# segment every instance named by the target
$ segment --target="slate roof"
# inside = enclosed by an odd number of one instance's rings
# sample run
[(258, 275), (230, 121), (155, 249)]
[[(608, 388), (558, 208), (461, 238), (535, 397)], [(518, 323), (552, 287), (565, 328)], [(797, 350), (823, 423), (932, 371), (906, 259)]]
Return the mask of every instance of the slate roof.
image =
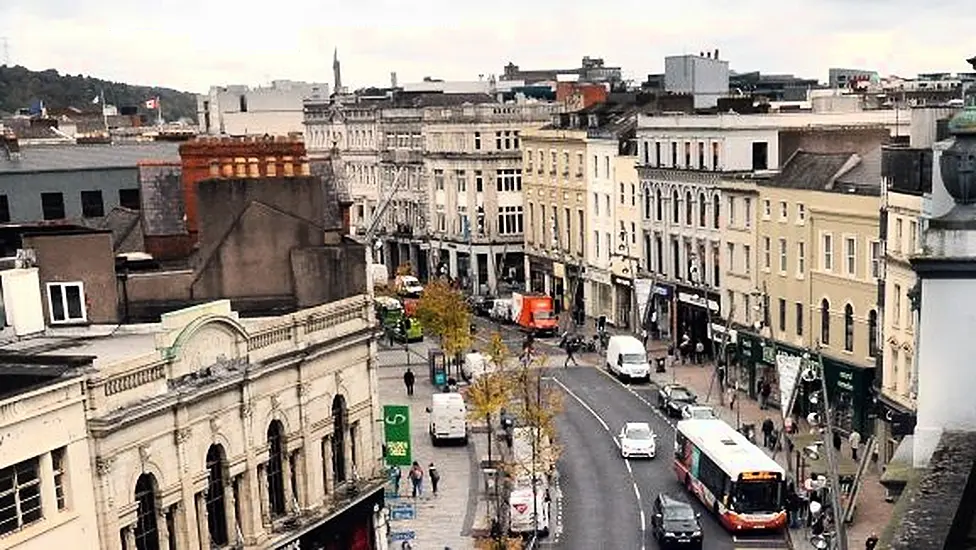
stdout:
[(0, 155), (0, 174), (84, 170), (115, 168), (135, 168), (140, 161), (165, 161), (176, 162), (180, 160), (178, 149), (180, 143), (170, 142), (154, 142), (146, 144), (76, 145), (72, 144), (22, 147), (19, 160), (10, 160), (4, 155)]
[(768, 186), (807, 190), (818, 190), (823, 191), (830, 190), (831, 185), (835, 182), (841, 171), (854, 155), (853, 153), (813, 153), (800, 150), (796, 152), (781, 169), (780, 173), (763, 183)]
[(882, 148), (879, 146), (861, 155), (861, 161), (853, 168), (838, 178), (837, 182), (869, 187), (876, 187), (880, 188), (880, 184), (882, 168)]

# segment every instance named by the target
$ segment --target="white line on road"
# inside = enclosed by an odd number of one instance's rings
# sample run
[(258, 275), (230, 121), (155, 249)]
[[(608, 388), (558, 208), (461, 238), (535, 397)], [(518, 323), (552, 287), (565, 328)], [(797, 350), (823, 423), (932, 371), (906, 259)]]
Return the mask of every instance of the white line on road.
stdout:
[[(619, 449), (619, 443), (608, 425), (595, 410), (590, 407), (586, 402), (571, 390), (556, 377), (550, 378), (564, 391), (577, 402), (596, 419), (601, 426), (611, 435), (611, 439)], [(637, 501), (641, 527), (641, 550), (646, 550), (646, 527), (644, 507), (640, 492), (630, 463), (627, 459), (623, 461), (631, 479)]]

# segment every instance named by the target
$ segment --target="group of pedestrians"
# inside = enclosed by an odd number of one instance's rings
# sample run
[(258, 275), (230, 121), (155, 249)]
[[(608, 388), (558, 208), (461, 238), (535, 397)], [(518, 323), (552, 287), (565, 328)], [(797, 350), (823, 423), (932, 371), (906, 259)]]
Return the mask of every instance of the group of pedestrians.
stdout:
[[(425, 476), (429, 480), (433, 496), (437, 496), (440, 479), (440, 474), (433, 462), (429, 464), (426, 474), (423, 468), (418, 461), (413, 461), (412, 465), (407, 475), (411, 485), (411, 494), (412, 498), (418, 498), (423, 496)], [(400, 496), (400, 487), (402, 476), (402, 470), (397, 464), (390, 467), (389, 474), (393, 487), (393, 492), (396, 496)]]

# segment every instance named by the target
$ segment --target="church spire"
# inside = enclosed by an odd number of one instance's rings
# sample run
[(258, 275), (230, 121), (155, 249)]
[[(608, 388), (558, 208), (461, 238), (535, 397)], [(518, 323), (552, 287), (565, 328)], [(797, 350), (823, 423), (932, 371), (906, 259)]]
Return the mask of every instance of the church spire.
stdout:
[(333, 65), (334, 81), (334, 93), (338, 94), (342, 92), (341, 67), (340, 62), (338, 58), (338, 51), (336, 46), (334, 53)]

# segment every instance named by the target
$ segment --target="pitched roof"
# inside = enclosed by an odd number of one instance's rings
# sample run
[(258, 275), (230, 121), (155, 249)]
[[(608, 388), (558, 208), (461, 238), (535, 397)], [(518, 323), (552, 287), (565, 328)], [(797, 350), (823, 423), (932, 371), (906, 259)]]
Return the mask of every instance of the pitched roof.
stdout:
[(879, 146), (864, 153), (861, 157), (860, 162), (849, 171), (838, 177), (837, 182), (869, 187), (880, 187), (881, 174), (882, 168), (882, 150), (880, 144)]
[(851, 168), (860, 158), (853, 153), (815, 153), (799, 150), (786, 162), (779, 173), (763, 184), (775, 187), (782, 187), (796, 189), (825, 191), (830, 189), (839, 176)]
[(177, 142), (153, 142), (146, 144), (76, 145), (72, 144), (60, 145), (46, 145), (21, 147), (19, 160), (11, 160), (0, 153), (0, 174), (84, 170), (116, 168), (135, 168), (140, 161), (180, 161)]

